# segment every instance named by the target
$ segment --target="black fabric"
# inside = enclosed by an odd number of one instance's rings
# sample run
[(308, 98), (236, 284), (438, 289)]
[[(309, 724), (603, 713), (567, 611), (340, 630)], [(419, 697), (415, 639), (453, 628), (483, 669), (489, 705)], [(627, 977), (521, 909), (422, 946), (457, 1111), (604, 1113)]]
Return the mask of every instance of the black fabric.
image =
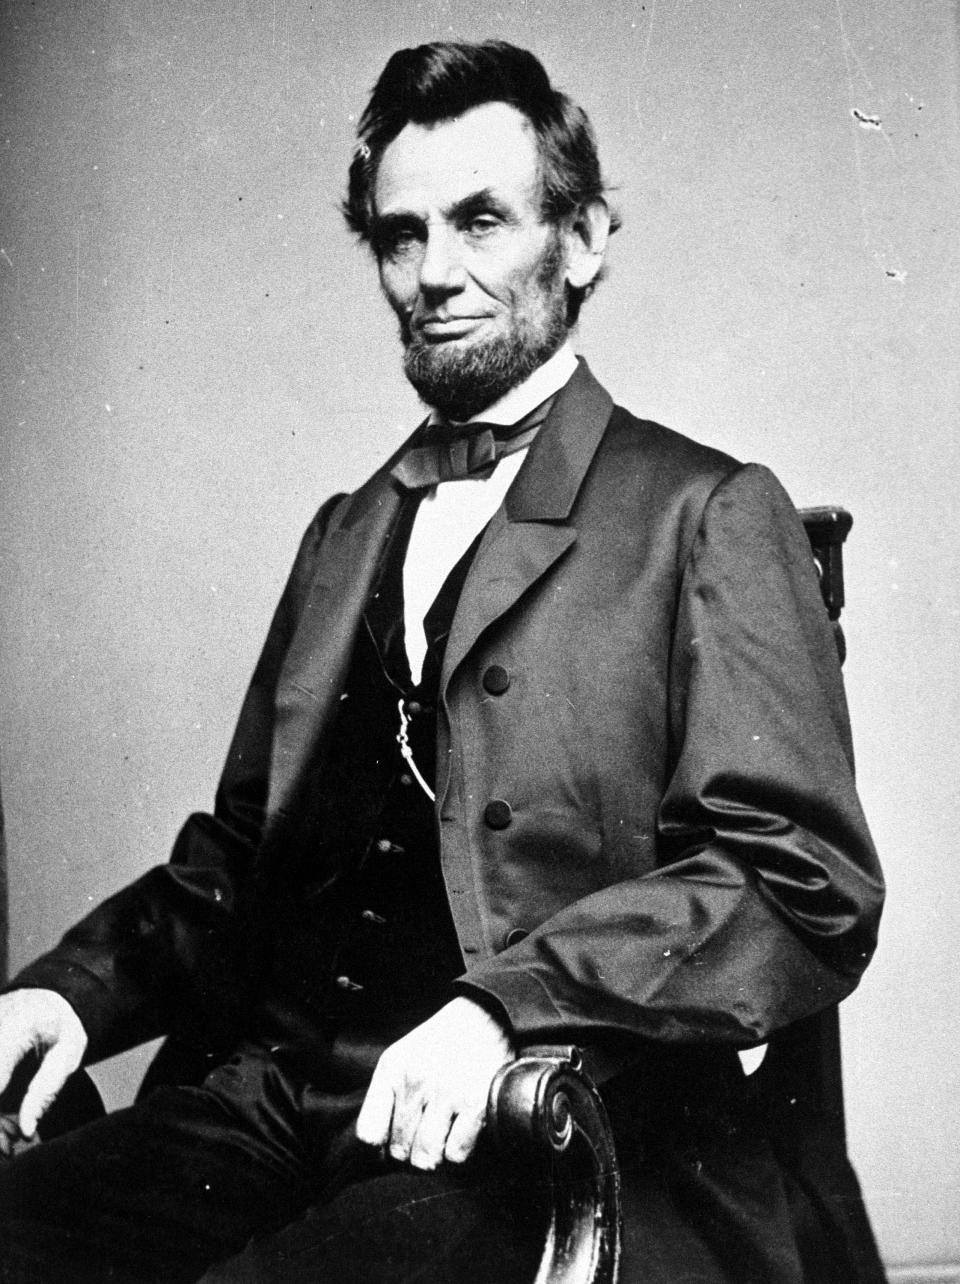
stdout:
[[(565, 389), (562, 414), (537, 439), (507, 501), (508, 529), (477, 568), (498, 591), (463, 596), (456, 683), (450, 682), (440, 748), (453, 750), (453, 785), (481, 811), (506, 780), (514, 822), (505, 830), (462, 819), (445, 831), (447, 870), (466, 951), (481, 926), (532, 930), (470, 972), (527, 1036), (546, 1030), (577, 1039), (619, 1030), (648, 1041), (645, 1080), (609, 1092), (624, 1167), (628, 1241), (623, 1283), (795, 1284), (798, 1274), (792, 1195), (730, 1052), (710, 1043), (797, 1019), (812, 1001), (842, 998), (870, 950), (880, 887), (844, 763), (848, 739), (839, 684), (826, 663), (832, 651), (804, 537), (773, 480), (616, 411), (585, 374)], [(402, 785), (393, 707), (385, 711), (377, 632), (368, 618), (351, 653), (368, 582), (394, 518), (399, 489), (379, 474), (355, 496), (325, 507), (306, 536), (248, 696), (219, 794), (217, 815), (188, 822), (172, 865), (137, 882), (25, 975), (28, 983), (58, 987), (90, 1021), (99, 1051), (136, 1032), (156, 976), (200, 980), (205, 1024), (215, 1024), (236, 972), (210, 953), (234, 895), (243, 895), (266, 808), (270, 822), (254, 866), (257, 918), (273, 952), (249, 951), (265, 979), (254, 1039), (186, 1100), (177, 1089), (14, 1162), (0, 1178), (0, 1204), (20, 1178), (32, 1192), (30, 1207), (7, 1205), (4, 1269), (25, 1253), (47, 1252), (46, 1279), (83, 1278), (50, 1266), (68, 1238), (87, 1267), (102, 1252), (102, 1278), (136, 1251), (140, 1278), (157, 1278), (160, 1260), (235, 1254), (252, 1231), (263, 1250), (302, 1209), (346, 1196), (360, 1183), (325, 1184), (354, 1149), (350, 1124), (384, 1031), (369, 993), (338, 984), (364, 962), (343, 955), (370, 890), (358, 879), (384, 834), (385, 800)], [(732, 755), (730, 733), (759, 719), (771, 729), (758, 757)], [(701, 1050), (703, 1073), (691, 1078), (673, 1064), (669, 1041), (681, 1037)], [(493, 661), (512, 678), (508, 700), (486, 700), (481, 679)], [(214, 1210), (195, 1173), (229, 1183)], [(836, 958), (817, 954), (822, 927), (835, 929)], [(701, 948), (690, 954), (686, 925), (694, 911)], [(692, 863), (669, 873), (655, 864), (686, 855)], [(685, 757), (667, 762), (667, 732)], [(652, 994), (634, 992), (643, 976), (657, 980)], [(427, 1183), (418, 1210), (437, 1206)], [(814, 857), (823, 880), (804, 879)]]
[(399, 1033), (430, 1015), (453, 996), (450, 984), (464, 968), (442, 880), (432, 803), (401, 757), (396, 739), (400, 726), (399, 701), (403, 702), (410, 743), (420, 775), (434, 782), (438, 684), (444, 649), (457, 601), (479, 537), (451, 571), (429, 613), (427, 625), (428, 649), (420, 684), (413, 685), (407, 659), (403, 627), (402, 566), (413, 522), (414, 504), (407, 503), (389, 543), (378, 582), (365, 614), (366, 634), (358, 643), (353, 669), (366, 688), (368, 699), (381, 702), (375, 723), (390, 735), (391, 743), (384, 750), (390, 766), (374, 834), (354, 881), (357, 912), (337, 959), (337, 1000), (333, 1005), (339, 1030), (346, 1026)]
[[(0, 1174), (3, 1250), (0, 1280), (12, 1283), (195, 1280), (207, 1270), (207, 1284), (418, 1281), (422, 1284), (508, 1284), (532, 1279), (544, 1225), (543, 1194), (527, 1175), (504, 1171), (482, 1152), (463, 1169), (447, 1166), (429, 1175), (398, 1167), (356, 1142), (352, 1126), (382, 1047), (445, 1001), (462, 966), (439, 871), (432, 809), (400, 758), (396, 742), (401, 697), (411, 717), (411, 738), (420, 768), (432, 777), (437, 678), (452, 614), (475, 549), (469, 550), (444, 585), (426, 626), (430, 646), (421, 686), (413, 689), (403, 647), (400, 566), (417, 504), (401, 509), (358, 642), (327, 771), (338, 773), (329, 794), (340, 800), (343, 843), (355, 868), (333, 918), (317, 909), (306, 868), (288, 870), (288, 928), (277, 943), (274, 972), (257, 1019), (259, 1034), (193, 1088), (161, 1087), (136, 1106), (25, 1154)], [(709, 1048), (701, 1055), (651, 1050), (642, 1082), (612, 1083), (605, 1092), (615, 1127), (624, 1179), (625, 1237), (622, 1284), (801, 1284), (844, 1284), (883, 1276), (855, 1266), (824, 1228), (829, 1222), (808, 1192), (785, 1174), (764, 1136), (763, 1122), (733, 1054)], [(335, 926), (338, 943), (325, 951), (318, 942)], [(312, 1027), (302, 1019), (303, 1004), (314, 1012)], [(210, 1063), (199, 1057), (198, 1082)]]
[(408, 693), (411, 686), (411, 677), (405, 649), (402, 570), (411, 533), (424, 492), (413, 491), (405, 496), (394, 525), (385, 544), (364, 613), (364, 622), (388, 679), (400, 689)]
[(320, 787), (313, 792), (312, 805), (325, 808), (315, 822), (318, 833), (338, 835), (343, 876), (333, 897), (326, 882), (315, 886), (317, 860), (290, 861), (272, 894), (277, 900), (269, 919), (284, 925), (267, 947), (272, 966), (253, 1031), (288, 1046), (300, 1043), (308, 1060), (311, 1045), (302, 1032), (311, 1025), (321, 1040), (352, 1026), (389, 1043), (454, 996), (449, 983), (464, 970), (442, 880), (432, 805), (401, 757), (397, 738), (401, 698), (408, 718), (410, 740), (419, 770), (430, 780), (434, 774), (437, 688), (445, 640), (476, 543), (452, 570), (431, 611), (430, 643), (421, 684), (413, 686), (404, 644), (402, 580), (403, 562), (420, 496), (406, 496), (385, 545), (355, 647), (349, 678)]
[[(245, 1257), (213, 1272), (214, 1279), (342, 1284), (396, 1281), (530, 1281), (544, 1226), (531, 1191), (520, 1199), (517, 1174), (504, 1173), (495, 1160), (481, 1154), (462, 1169), (447, 1166), (426, 1176), (398, 1165), (355, 1140), (354, 1125), (368, 1071), (335, 1045), (314, 1052), (313, 1083), (271, 1048), (248, 1044), (197, 1088), (161, 1088), (141, 1104), (26, 1152), (0, 1171), (1, 1228), (0, 1279), (6, 1284), (175, 1284), (198, 1279), (211, 1264), (243, 1254), (252, 1235), (257, 1239)], [(490, 1225), (509, 1227), (508, 1237), (490, 1236)]]
[[(142, 1104), (39, 1147), (0, 1169), (0, 1205), (3, 1229), (0, 1277), (6, 1284), (189, 1281), (209, 1270), (209, 1284), (421, 1281), (426, 1284), (529, 1284), (544, 1230), (544, 1191), (532, 1174), (505, 1169), (483, 1149), (464, 1169), (446, 1165), (432, 1175), (401, 1168), (355, 1140), (353, 1125), (379, 1046), (354, 1034), (314, 1048), (309, 1074), (297, 1058), (268, 1044), (246, 1044), (198, 1088), (161, 1088)], [(767, 1142), (749, 1081), (740, 1074), (736, 1060), (679, 1050), (661, 1054), (643, 1070), (643, 1106), (637, 1110), (636, 1083), (610, 1083), (605, 1094), (618, 1142), (624, 1185), (625, 1237), (621, 1284), (848, 1284), (852, 1279), (884, 1278), (857, 1272), (831, 1242), (814, 1233), (811, 1253), (798, 1252), (793, 1229), (795, 1196)]]
[[(403, 640), (402, 564), (420, 497), (409, 496), (387, 542), (356, 649), (329, 763), (342, 780), (332, 792), (353, 828), (341, 831), (349, 871), (333, 915), (313, 892), (310, 868), (289, 867), (283, 885), (285, 930), (272, 948), (272, 971), (255, 1019), (256, 1035), (220, 1066), (201, 1050), (168, 1049), (138, 1104), (20, 1156), (0, 1177), (0, 1214), (5, 1248), (0, 1279), (14, 1281), (195, 1280), (212, 1262), (242, 1254), (212, 1278), (274, 1280), (530, 1280), (545, 1227), (532, 1199), (488, 1156), (426, 1176), (395, 1164), (356, 1142), (353, 1129), (367, 1082), (383, 1049), (454, 996), (449, 983), (464, 970), (441, 877), (432, 806), (399, 755), (397, 700), (404, 698), (419, 768), (432, 778), (438, 678), (450, 622), (475, 546), (456, 565), (430, 613), (428, 659), (420, 685), (412, 686)], [(162, 1067), (185, 1067), (196, 1086), (165, 1086)], [(278, 1234), (242, 1255), (249, 1236)]]

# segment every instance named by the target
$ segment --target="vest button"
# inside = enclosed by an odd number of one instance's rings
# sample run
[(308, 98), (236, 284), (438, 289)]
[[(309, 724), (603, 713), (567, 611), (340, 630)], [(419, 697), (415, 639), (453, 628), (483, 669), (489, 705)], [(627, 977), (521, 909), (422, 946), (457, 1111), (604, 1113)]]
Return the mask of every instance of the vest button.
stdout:
[(423, 706), (418, 700), (407, 700), (406, 705), (407, 711), (409, 715), (414, 717), (417, 716), (423, 712)]
[(341, 975), (336, 978), (336, 985), (342, 990), (352, 993), (356, 993), (362, 991), (364, 986), (354, 981), (349, 977), (345, 975)]
[(510, 825), (512, 818), (512, 809), (507, 801), (500, 799), (494, 799), (487, 804), (484, 810), (484, 820), (488, 827), (497, 830), (504, 829)]
[(482, 678), (483, 687), (489, 694), (500, 695), (506, 692), (510, 685), (510, 675), (504, 667), (497, 663), (488, 667), (485, 671)]
[(377, 840), (375, 846), (377, 851), (383, 854), (388, 854), (401, 855), (405, 854), (405, 849), (401, 846), (385, 838)]
[(508, 948), (521, 942), (530, 934), (524, 929), (516, 927), (509, 930), (504, 937), (504, 947)]

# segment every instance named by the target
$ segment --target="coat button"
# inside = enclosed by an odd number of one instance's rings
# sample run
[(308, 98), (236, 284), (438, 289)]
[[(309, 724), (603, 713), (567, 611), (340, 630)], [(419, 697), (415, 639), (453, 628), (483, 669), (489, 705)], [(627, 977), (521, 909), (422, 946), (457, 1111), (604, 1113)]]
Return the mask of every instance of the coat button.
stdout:
[(410, 716), (415, 717), (419, 715), (423, 712), (423, 706), (418, 700), (407, 700), (406, 705), (407, 711)]
[(506, 934), (504, 940), (504, 947), (508, 948), (521, 942), (530, 934), (524, 929), (516, 927), (509, 930)]
[(506, 692), (510, 685), (510, 675), (504, 667), (497, 663), (488, 667), (482, 676), (482, 683), (485, 690), (491, 695), (500, 695)]
[(504, 829), (511, 824), (512, 816), (512, 809), (507, 801), (500, 799), (493, 799), (486, 806), (484, 810), (484, 819), (488, 827), (497, 830)]

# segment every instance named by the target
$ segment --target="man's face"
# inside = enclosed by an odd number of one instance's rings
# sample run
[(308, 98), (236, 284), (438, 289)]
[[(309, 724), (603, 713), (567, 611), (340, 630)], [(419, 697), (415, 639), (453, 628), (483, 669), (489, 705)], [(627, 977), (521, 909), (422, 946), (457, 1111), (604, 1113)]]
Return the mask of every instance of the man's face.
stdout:
[(382, 287), (400, 322), (406, 374), (425, 401), (457, 420), (474, 415), (523, 380), (560, 346), (566, 334), (563, 239), (557, 227), (541, 220), (536, 136), (521, 113), (505, 103), (489, 103), (435, 126), (407, 125), (382, 155), (374, 189), (373, 243), (377, 253)]

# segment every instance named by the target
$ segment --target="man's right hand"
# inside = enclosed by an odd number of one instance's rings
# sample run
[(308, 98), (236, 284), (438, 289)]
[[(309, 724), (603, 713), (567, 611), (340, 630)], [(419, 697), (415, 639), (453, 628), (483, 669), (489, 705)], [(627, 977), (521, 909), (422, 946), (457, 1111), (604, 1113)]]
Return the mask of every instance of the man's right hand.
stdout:
[(8, 1155), (18, 1134), (25, 1139), (33, 1138), (39, 1120), (53, 1102), (69, 1076), (80, 1066), (88, 1041), (82, 1023), (72, 1007), (61, 995), (50, 990), (25, 988), (0, 995), (0, 1094), (6, 1088), (17, 1065), (29, 1052), (36, 1052), (41, 1058), (39, 1067), (27, 1087), (17, 1115), (0, 1115), (0, 1153)]

